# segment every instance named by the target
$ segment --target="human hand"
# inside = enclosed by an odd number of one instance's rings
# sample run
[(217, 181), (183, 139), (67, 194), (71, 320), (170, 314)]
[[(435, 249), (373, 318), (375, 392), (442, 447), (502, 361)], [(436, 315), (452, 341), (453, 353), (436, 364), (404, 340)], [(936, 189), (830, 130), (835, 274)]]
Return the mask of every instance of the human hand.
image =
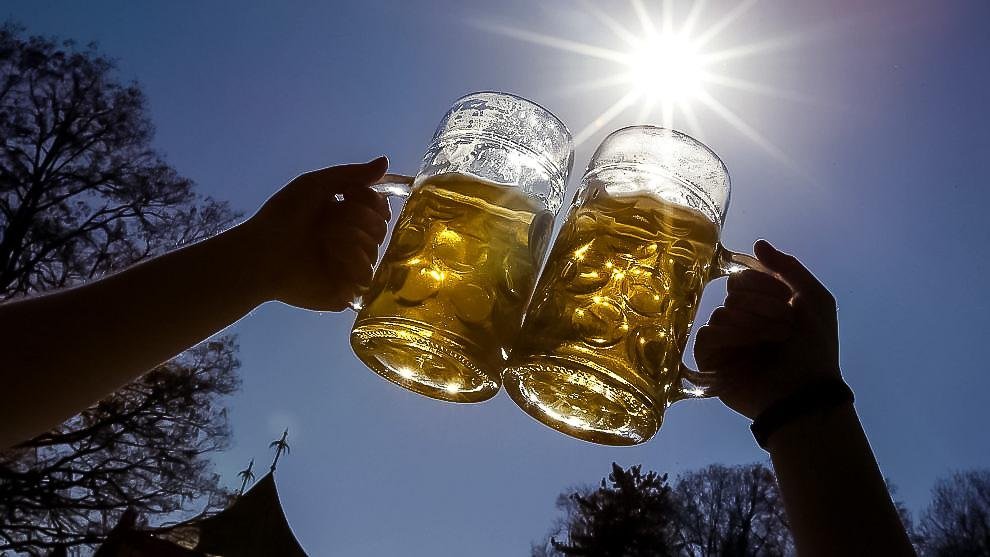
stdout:
[(835, 300), (826, 288), (793, 256), (780, 252), (763, 239), (753, 245), (756, 256), (776, 277), (758, 271), (746, 270), (729, 276), (725, 304), (714, 311), (707, 325), (699, 329), (694, 351), (697, 363), (702, 371), (716, 373), (714, 385), (720, 399), (729, 407), (750, 419), (754, 418), (770, 405), (809, 383), (820, 379), (841, 377), (838, 362), (838, 332)]
[(264, 297), (306, 309), (338, 311), (343, 309), (370, 284), (379, 246), (384, 240), (390, 215), (388, 203), (382, 195), (370, 189), (370, 185), (383, 176), (388, 166), (388, 159), (383, 156), (366, 163), (334, 166), (301, 174), (275, 193), (254, 215), (238, 228), (243, 228), (257, 272), (263, 277)]

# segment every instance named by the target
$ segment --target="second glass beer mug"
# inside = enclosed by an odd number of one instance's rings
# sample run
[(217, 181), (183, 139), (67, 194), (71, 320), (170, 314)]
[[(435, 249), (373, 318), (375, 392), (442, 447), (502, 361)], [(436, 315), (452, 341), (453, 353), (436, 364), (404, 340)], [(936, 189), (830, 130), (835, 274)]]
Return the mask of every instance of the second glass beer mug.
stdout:
[(703, 289), (708, 281), (746, 267), (761, 267), (753, 257), (727, 251), (718, 241), (729, 199), (730, 183), (726, 167), (710, 149), (687, 135), (663, 128), (640, 126), (621, 129), (607, 136), (594, 154), (543, 272), (503, 378), (507, 392), (518, 405), (537, 420), (574, 437), (601, 444), (628, 445), (645, 442), (659, 430), (666, 407), (677, 400), (705, 395), (703, 375), (686, 369), (681, 359)]
[[(368, 292), (364, 296), (350, 337), (354, 353), (373, 370), (394, 383), (433, 398), (458, 402), (478, 402), (497, 394), (505, 358), (518, 330), (549, 240), (554, 217), (562, 202), (564, 189), (573, 160), (572, 138), (564, 125), (548, 111), (529, 101), (510, 94), (485, 92), (468, 95), (456, 101), (440, 123), (412, 185), (408, 201), (401, 212)], [(395, 183), (380, 189), (401, 194), (402, 184)]]

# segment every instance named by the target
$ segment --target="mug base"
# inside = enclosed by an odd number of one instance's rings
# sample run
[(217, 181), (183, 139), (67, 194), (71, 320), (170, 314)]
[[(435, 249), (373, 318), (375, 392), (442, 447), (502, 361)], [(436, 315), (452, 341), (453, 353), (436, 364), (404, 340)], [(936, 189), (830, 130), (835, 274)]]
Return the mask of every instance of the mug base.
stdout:
[(501, 386), (496, 374), (490, 373), (478, 366), (470, 356), (481, 350), (465, 340), (442, 332), (428, 324), (401, 318), (367, 318), (359, 321), (351, 332), (350, 341), (355, 355), (368, 367), (386, 379), (402, 387), (431, 398), (453, 402), (481, 402), (494, 396)]
[(658, 431), (663, 417), (648, 400), (630, 385), (617, 384), (613, 378), (590, 367), (565, 359), (550, 356), (538, 358), (529, 358), (520, 364), (507, 367), (502, 378), (507, 392), (514, 402), (528, 414), (540, 422), (567, 435), (597, 444), (620, 446), (636, 445), (647, 441)]

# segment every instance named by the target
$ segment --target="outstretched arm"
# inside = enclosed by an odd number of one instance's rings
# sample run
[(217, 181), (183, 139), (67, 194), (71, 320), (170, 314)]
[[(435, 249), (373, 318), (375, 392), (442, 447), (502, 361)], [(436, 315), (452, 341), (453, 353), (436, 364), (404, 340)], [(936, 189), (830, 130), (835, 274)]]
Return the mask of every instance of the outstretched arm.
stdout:
[(157, 365), (233, 323), (262, 302), (275, 300), (310, 309), (340, 311), (370, 282), (373, 262), (386, 232), (389, 207), (383, 198), (368, 188), (388, 167), (384, 156), (366, 164), (332, 167), (303, 174), (282, 188), (249, 220), (216, 236), (141, 263), (100, 280), (69, 289), (0, 305), (0, 392), (3, 398), (3, 415), (0, 421), (0, 449), (49, 429)]
[[(756, 257), (778, 277), (746, 270), (730, 277), (725, 305), (715, 310), (708, 324), (699, 330), (695, 350), (700, 369), (717, 373), (720, 398), (731, 408), (753, 420), (776, 403), (830, 381), (840, 382), (836, 304), (831, 294), (797, 259), (760, 240), (755, 246)], [(860, 555), (914, 555), (853, 405), (849, 402), (822, 406), (814, 411), (802, 412), (773, 431), (766, 440), (799, 554), (803, 556)]]

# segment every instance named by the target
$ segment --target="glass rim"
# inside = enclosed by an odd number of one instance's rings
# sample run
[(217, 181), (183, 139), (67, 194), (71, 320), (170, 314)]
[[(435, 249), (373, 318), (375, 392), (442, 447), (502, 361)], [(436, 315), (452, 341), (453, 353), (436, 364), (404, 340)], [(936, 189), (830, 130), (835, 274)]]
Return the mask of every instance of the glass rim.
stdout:
[(630, 161), (617, 162), (602, 166), (592, 166), (597, 160), (598, 149), (613, 137), (621, 133), (632, 131), (661, 131), (668, 132), (680, 138), (685, 138), (701, 147), (711, 155), (720, 165), (727, 179), (727, 183), (731, 184), (731, 177), (727, 167), (724, 162), (711, 147), (694, 137), (684, 132), (671, 128), (647, 124), (640, 124), (636, 125), (632, 125), (617, 129), (609, 133), (606, 137), (602, 139), (592, 156), (587, 169), (585, 170), (584, 177), (587, 177), (596, 172), (602, 169), (621, 164), (630, 164)]
[(559, 126), (563, 131), (569, 143), (573, 143), (573, 136), (570, 130), (564, 122), (551, 111), (542, 105), (532, 100), (517, 94), (504, 91), (492, 90), (479, 90), (460, 96), (450, 103), (450, 107), (448, 111), (460, 102), (472, 97), (485, 94), (496, 95), (513, 98), (538, 109), (550, 116)]
[[(611, 170), (627, 170), (649, 175), (660, 176), (679, 183), (701, 198), (710, 211), (709, 218), (721, 228), (724, 224), (731, 197), (731, 176), (723, 160), (707, 145), (689, 134), (672, 128), (646, 124), (622, 127), (609, 133), (598, 145), (581, 179), (582, 183), (595, 179), (598, 175)], [(637, 161), (626, 158), (622, 158), (603, 164), (597, 164), (599, 151), (615, 136), (630, 132), (646, 133), (655, 132), (662, 132), (675, 140), (689, 142), (691, 147), (699, 147), (717, 162), (725, 179), (726, 195), (724, 201), (720, 202), (704, 187), (693, 180), (680, 174), (676, 168), (660, 164), (655, 161)]]

